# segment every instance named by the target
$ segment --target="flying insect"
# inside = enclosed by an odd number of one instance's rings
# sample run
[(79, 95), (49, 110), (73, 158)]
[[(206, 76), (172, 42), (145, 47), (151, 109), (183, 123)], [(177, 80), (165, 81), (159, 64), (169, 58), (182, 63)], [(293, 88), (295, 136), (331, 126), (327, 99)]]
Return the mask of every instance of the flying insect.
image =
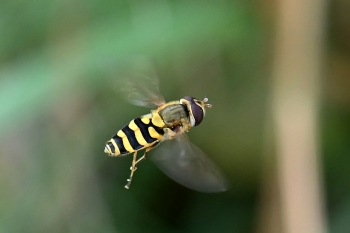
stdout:
[[(149, 152), (157, 146), (157, 148), (150, 154), (149, 158), (167, 175), (174, 180), (188, 188), (203, 192), (221, 192), (227, 190), (227, 181), (225, 177), (212, 161), (206, 156), (204, 152), (190, 142), (186, 134), (192, 127), (197, 126), (202, 122), (206, 112), (206, 108), (210, 108), (213, 106), (207, 103), (209, 98), (200, 100), (190, 96), (185, 96), (179, 100), (166, 103), (159, 92), (157, 80), (154, 79), (150, 80), (141, 79), (139, 80), (129, 80), (125, 86), (126, 90), (127, 99), (135, 105), (144, 106), (151, 106), (158, 107), (147, 114), (132, 120), (115, 134), (106, 144), (104, 152), (111, 156), (121, 157), (133, 153), (133, 157), (130, 176), (127, 180), (126, 189), (129, 189), (138, 164), (147, 157)], [(144, 150), (143, 155), (139, 158), (136, 156), (140, 150)]]

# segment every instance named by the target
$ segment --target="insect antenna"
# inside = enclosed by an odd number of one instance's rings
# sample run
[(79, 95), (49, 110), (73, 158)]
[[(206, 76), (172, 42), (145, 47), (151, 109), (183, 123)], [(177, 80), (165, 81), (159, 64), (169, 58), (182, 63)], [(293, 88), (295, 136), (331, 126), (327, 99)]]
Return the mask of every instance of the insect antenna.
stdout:
[[(203, 100), (204, 103), (208, 102), (208, 98), (206, 96)], [(205, 107), (210, 108), (213, 106), (210, 104), (205, 104)]]

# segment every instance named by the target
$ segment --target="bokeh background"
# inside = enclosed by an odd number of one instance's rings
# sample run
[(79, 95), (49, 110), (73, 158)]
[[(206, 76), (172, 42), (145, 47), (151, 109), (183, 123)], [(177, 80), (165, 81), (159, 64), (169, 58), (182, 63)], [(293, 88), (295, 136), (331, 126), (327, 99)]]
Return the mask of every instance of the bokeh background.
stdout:
[[(32, 1), (16, 0), (0, 2), (0, 232), (259, 232), (320, 232), (343, 233), (350, 231), (350, 29), (350, 2), (345, 0), (321, 1), (282, 0), (278, 1), (206, 0), (175, 1), (167, 0), (135, 1), (111, 0), (70, 0)], [(147, 160), (140, 164), (130, 190), (124, 189), (132, 157), (112, 158), (103, 153), (105, 142), (130, 120), (138, 116), (148, 113), (149, 109), (134, 106), (125, 101), (117, 90), (120, 72), (133, 57), (140, 55), (147, 58), (157, 72), (162, 93), (168, 102), (189, 95), (201, 98), (207, 96), (213, 106), (200, 126), (188, 132), (191, 141), (202, 149), (225, 173), (231, 185), (227, 192), (214, 194), (199, 193), (183, 187), (166, 177), (154, 164)]]

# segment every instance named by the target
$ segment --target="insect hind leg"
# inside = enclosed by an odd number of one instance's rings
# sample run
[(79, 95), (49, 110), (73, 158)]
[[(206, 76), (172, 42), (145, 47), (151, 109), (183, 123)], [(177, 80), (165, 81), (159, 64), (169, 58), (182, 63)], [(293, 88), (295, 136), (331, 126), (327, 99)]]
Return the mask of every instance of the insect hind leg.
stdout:
[(137, 152), (136, 150), (133, 156), (132, 166), (130, 167), (131, 173), (129, 179), (126, 180), (128, 181), (127, 184), (125, 186), (126, 189), (129, 189), (131, 184), (133, 175), (134, 173), (137, 169), (137, 164), (142, 161), (146, 159), (146, 153), (155, 148), (159, 143), (158, 141), (151, 146), (146, 149), (144, 154), (137, 160)]
[(130, 187), (133, 175), (137, 168), (136, 167), (136, 160), (137, 156), (137, 152), (136, 150), (133, 156), (132, 165), (130, 168), (131, 172), (129, 179), (126, 180), (128, 181), (127, 184), (125, 186), (126, 189), (130, 189), (128, 188)]

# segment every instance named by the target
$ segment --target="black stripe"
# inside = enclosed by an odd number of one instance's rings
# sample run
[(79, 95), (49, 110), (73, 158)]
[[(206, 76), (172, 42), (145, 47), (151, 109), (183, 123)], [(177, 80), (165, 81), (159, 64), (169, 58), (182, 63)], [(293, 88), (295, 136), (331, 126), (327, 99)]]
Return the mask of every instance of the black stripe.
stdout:
[(124, 154), (131, 153), (126, 150), (122, 141), (122, 138), (116, 135), (112, 138), (114, 140), (119, 149), (120, 153), (120, 154)]
[(115, 153), (115, 149), (114, 145), (110, 142), (107, 143), (110, 148), (112, 153)]
[(134, 119), (135, 124), (139, 127), (142, 134), (142, 135), (146, 141), (147, 143), (151, 143), (157, 140), (157, 139), (151, 137), (148, 131), (148, 127), (150, 126), (142, 122), (140, 118), (135, 118), (137, 119)]
[(149, 125), (154, 128), (157, 133), (161, 135), (165, 134), (164, 133), (164, 130), (162, 128), (155, 126), (152, 122), (151, 120)]
[(130, 144), (134, 150), (136, 150), (142, 148), (143, 146), (139, 144), (136, 138), (135, 134), (133, 130), (129, 128), (128, 124), (127, 126), (126, 126), (121, 130), (124, 132), (128, 139), (130, 143)]

